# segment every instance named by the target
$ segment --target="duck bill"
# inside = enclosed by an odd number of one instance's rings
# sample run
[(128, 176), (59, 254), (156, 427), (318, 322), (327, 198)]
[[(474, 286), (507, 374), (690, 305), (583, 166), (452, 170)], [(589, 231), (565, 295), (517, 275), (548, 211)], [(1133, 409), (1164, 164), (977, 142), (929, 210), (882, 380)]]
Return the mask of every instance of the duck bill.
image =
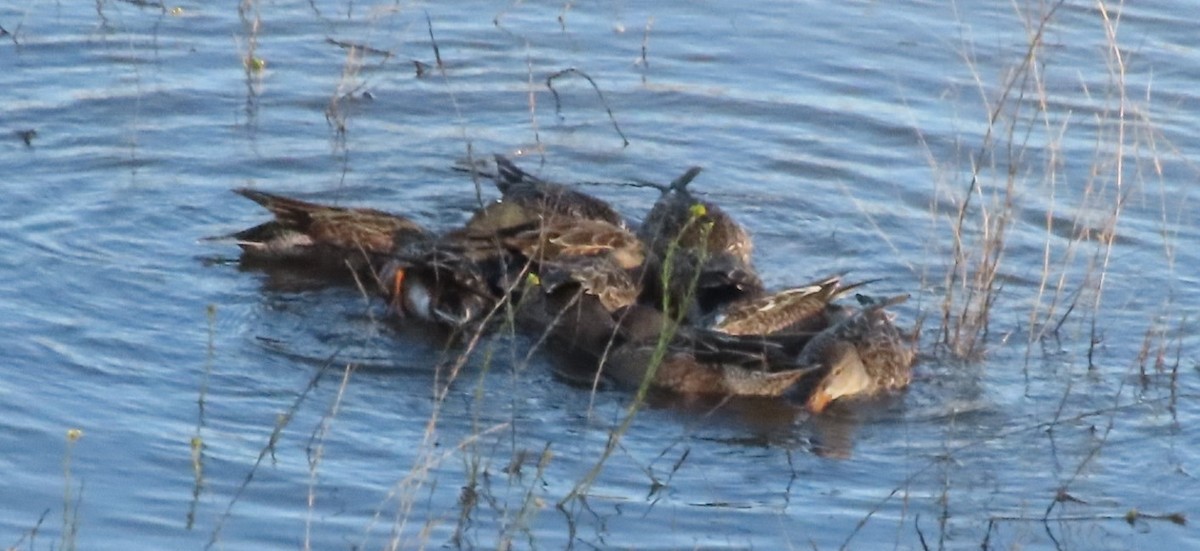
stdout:
[(819, 389), (811, 395), (806, 404), (807, 409), (812, 413), (819, 414), (823, 412), (834, 399), (832, 395), (823, 389)]
[(404, 286), (405, 270), (402, 268), (397, 268), (393, 276), (391, 284), (391, 299), (392, 305), (399, 314), (404, 314)]

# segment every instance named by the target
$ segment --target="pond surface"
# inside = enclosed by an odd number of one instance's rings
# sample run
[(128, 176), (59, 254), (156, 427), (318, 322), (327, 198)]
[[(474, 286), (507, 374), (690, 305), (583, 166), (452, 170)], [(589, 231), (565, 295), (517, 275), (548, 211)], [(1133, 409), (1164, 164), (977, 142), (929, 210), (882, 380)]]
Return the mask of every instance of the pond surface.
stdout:
[[(1200, 57), (1191, 3), (880, 2), (441, 3), (297, 2), (98, 2), (0, 3), (0, 87), (3, 91), (0, 221), (0, 330), (5, 360), (0, 366), (0, 545), (17, 549), (243, 548), (855, 548), (1200, 548), (1197, 530), (1168, 516), (1200, 511), (1199, 276)], [(232, 244), (200, 240), (260, 223), (265, 212), (228, 191), (241, 186), (405, 213), (434, 228), (460, 223), (477, 203), (474, 183), (450, 169), (460, 158), (505, 153), (551, 180), (578, 181), (637, 220), (657, 198), (654, 189), (616, 185), (638, 179), (667, 182), (694, 163), (706, 168), (692, 187), (739, 218), (756, 235), (756, 262), (771, 286), (794, 284), (839, 271), (874, 279), (876, 293), (913, 292), (897, 319), (921, 330), (923, 355), (911, 390), (889, 399), (843, 405), (816, 419), (785, 403), (650, 403), (624, 428), (630, 393), (570, 383), (555, 374), (556, 359), (528, 351), (528, 340), (502, 334), (484, 341), (439, 399), (451, 351), (421, 329), (385, 322), (382, 307), (351, 286), (323, 286), (302, 275), (240, 269)], [(986, 335), (972, 342), (969, 315), (987, 306)]]

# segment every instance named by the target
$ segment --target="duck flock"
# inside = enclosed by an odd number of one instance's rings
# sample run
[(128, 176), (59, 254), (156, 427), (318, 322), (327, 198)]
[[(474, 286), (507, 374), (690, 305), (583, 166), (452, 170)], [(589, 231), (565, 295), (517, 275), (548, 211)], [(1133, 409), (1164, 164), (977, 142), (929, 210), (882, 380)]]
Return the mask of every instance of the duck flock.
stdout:
[(240, 245), (244, 259), (277, 264), (352, 270), (402, 320), (444, 327), (457, 334), (472, 334), (514, 321), (517, 327), (620, 386), (683, 395), (784, 397), (802, 402), (812, 413), (820, 413), (836, 400), (902, 389), (909, 384), (915, 355), (913, 340), (895, 326), (887, 308), (907, 300), (907, 295), (876, 298), (860, 292), (869, 281), (846, 283), (839, 274), (775, 292), (766, 290), (751, 261), (752, 241), (746, 230), (714, 203), (695, 197), (687, 188), (701, 170), (693, 167), (667, 187), (636, 230), (608, 204), (571, 186), (543, 181), (496, 154), (494, 165), (470, 170), (493, 178), (503, 198), (477, 210), (463, 226), (436, 234), (403, 216), (373, 209), (323, 205), (250, 189), (234, 190), (271, 211), (273, 220), (227, 236)]

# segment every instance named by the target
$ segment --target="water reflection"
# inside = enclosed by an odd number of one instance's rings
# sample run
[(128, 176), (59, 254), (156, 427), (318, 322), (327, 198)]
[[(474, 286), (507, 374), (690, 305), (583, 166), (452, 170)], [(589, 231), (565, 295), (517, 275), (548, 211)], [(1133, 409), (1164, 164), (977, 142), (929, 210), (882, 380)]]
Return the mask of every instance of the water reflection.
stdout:
[[(419, 9), (363, 10), (355, 3), (190, 3), (180, 16), (145, 2), (100, 2), (96, 10), (29, 9), (0, 21), (0, 79), (11, 94), (0, 144), (9, 179), (0, 212), (6, 362), (0, 380), (0, 459), (12, 499), (0, 500), (0, 530), (20, 550), (33, 534), (60, 547), (118, 548), (135, 532), (147, 548), (202, 544), (222, 522), (221, 547), (275, 547), (304, 538), (315, 548), (336, 548), (365, 539), (496, 547), (520, 537), (516, 546), (635, 548), (939, 547), (1200, 548), (1194, 530), (1125, 513), (1197, 510), (1195, 323), (1185, 312), (1197, 300), (1196, 143), (1194, 25), (1183, 2), (1130, 5), (1065, 4), (1046, 25), (1047, 48), (1027, 43), (1045, 6), (969, 1), (950, 13), (942, 3), (829, 3), (810, 11), (786, 2), (711, 2), (701, 11), (667, 3), (570, 3), (567, 10), (521, 2), (429, 5), (429, 21)], [(836, 269), (928, 291), (918, 309), (937, 317), (954, 236), (949, 229), (978, 166), (981, 180), (968, 214), (1006, 212), (996, 186), (1015, 185), (986, 355), (961, 367), (924, 359), (910, 392), (874, 401), (838, 404), (817, 418), (788, 402), (651, 396), (604, 471), (588, 511), (562, 518), (550, 509), (592, 466), (632, 393), (596, 384), (588, 366), (574, 371), (543, 345), (525, 370), (495, 370), (438, 405), (439, 469), (414, 450), (433, 416), (430, 395), (442, 361), (462, 352), (443, 335), (387, 316), (345, 273), (282, 269), (219, 258), (197, 271), (196, 255), (234, 250), (191, 243), (239, 224), (227, 189), (253, 180), (273, 188), (348, 193), (444, 227), (460, 223), (476, 200), (470, 182), (445, 170), (446, 158), (519, 148), (537, 151), (552, 169), (584, 168), (598, 182), (667, 177), (677, 168), (701, 162), (709, 173), (701, 190), (749, 225), (760, 244), (755, 260), (775, 284)], [(307, 461), (305, 446), (338, 385), (324, 384), (297, 414), (306, 418), (282, 433), (270, 465), (242, 486), (277, 417), (333, 355), (356, 366), (319, 469)], [(80, 531), (53, 535), (63, 509), (63, 430), (83, 424), (70, 479), (83, 484)], [(692, 455), (649, 505), (642, 466), (667, 444), (684, 443)], [(489, 468), (496, 500), (473, 510), (468, 540), (452, 537), (458, 508)], [(559, 80), (560, 112), (543, 80), (569, 66), (591, 75), (630, 143), (625, 148), (595, 90), (584, 79)], [(479, 420), (516, 423), (492, 447), (465, 454), (453, 444), (477, 438)], [(655, 192), (602, 187), (621, 212), (644, 214)], [(434, 62), (429, 27), (435, 28), (446, 68), (415, 78), (409, 56)], [(485, 342), (523, 362), (531, 340), (499, 334)], [(530, 450), (522, 476), (499, 477), (516, 450)], [(416, 479), (415, 498), (393, 508), (398, 481)], [(1018, 67), (1029, 67), (1032, 87), (1003, 91)], [(397, 56), (351, 57), (341, 43)], [(547, 441), (554, 456), (542, 474), (533, 467)], [(979, 148), (1015, 136), (1015, 150)], [(206, 389), (202, 421), (194, 418), (201, 385)], [(1080, 292), (1099, 280), (1103, 297)]]
[[(893, 410), (903, 396), (890, 396), (868, 400), (851, 400), (835, 404), (826, 414), (813, 416), (801, 404), (785, 398), (717, 397), (649, 392), (644, 407), (662, 414), (699, 438), (744, 446), (776, 446), (807, 449), (818, 456), (834, 459), (846, 459), (852, 457), (855, 431), (865, 420)], [(381, 359), (356, 358), (356, 368), (368, 373), (386, 373), (397, 368), (391, 362), (426, 366), (451, 361), (453, 356), (462, 353), (462, 339), (437, 326), (381, 314), (393, 347), (407, 351), (380, 364)], [(596, 361), (589, 356), (572, 352), (567, 348), (549, 345), (532, 336), (507, 335), (502, 332), (490, 338), (508, 341), (503, 345), (514, 347), (517, 359), (535, 354), (550, 358), (551, 371), (558, 384), (602, 393), (604, 399), (628, 400), (632, 397), (628, 389), (615, 390), (596, 372)], [(338, 287), (354, 289), (358, 284), (349, 271), (274, 262), (246, 258), (235, 262), (239, 272), (261, 274), (263, 291), (274, 294), (298, 294)], [(296, 344), (259, 336), (262, 345), (278, 354), (318, 368), (328, 365), (330, 358), (315, 351), (299, 352)], [(208, 263), (229, 265), (229, 259), (212, 258)]]
[[(903, 394), (886, 395), (876, 399), (841, 400), (824, 415), (810, 415), (801, 403), (784, 398), (719, 397), (650, 392), (643, 407), (660, 413), (699, 438), (744, 446), (803, 448), (819, 456), (832, 459), (852, 458), (856, 429), (866, 420), (886, 415), (898, 415), (897, 405), (903, 402)], [(349, 343), (362, 340), (348, 331), (334, 331), (333, 337), (317, 335), (317, 340), (340, 347), (329, 356), (289, 338), (257, 337), (261, 345), (277, 354), (323, 369), (333, 359), (353, 360), (365, 372), (387, 372), (396, 369), (394, 363), (428, 366), (438, 364), (437, 375), (458, 362), (454, 356), (473, 353), (462, 346), (470, 339), (433, 325), (397, 317), (377, 307), (378, 317), (371, 316), (367, 323), (383, 323), (392, 348), (405, 351), (387, 358), (364, 356), (362, 351), (345, 350)], [(235, 266), (239, 272), (261, 274), (262, 290), (268, 294), (299, 295), (335, 288), (361, 291), (361, 283), (349, 269), (293, 262), (265, 261), (251, 256), (234, 260), (220, 256), (203, 259), (208, 266)], [(627, 400), (632, 395), (627, 389), (613, 391), (596, 369), (596, 359), (531, 335), (517, 336), (508, 325), (490, 337), (492, 343), (513, 348), (512, 355), (522, 366), (535, 354), (551, 359), (552, 373), (558, 384), (604, 393), (605, 399)], [(319, 322), (311, 319), (307, 322), (323, 328), (345, 323), (335, 319)], [(307, 296), (304, 301), (321, 301), (321, 296)]]
[(260, 274), (263, 291), (274, 293), (300, 293), (317, 291), (334, 287), (356, 288), (374, 283), (357, 280), (349, 269), (344, 267), (327, 266), (323, 267), (305, 263), (287, 263), (269, 262), (251, 258), (243, 258), (236, 263), (238, 271), (244, 273)]

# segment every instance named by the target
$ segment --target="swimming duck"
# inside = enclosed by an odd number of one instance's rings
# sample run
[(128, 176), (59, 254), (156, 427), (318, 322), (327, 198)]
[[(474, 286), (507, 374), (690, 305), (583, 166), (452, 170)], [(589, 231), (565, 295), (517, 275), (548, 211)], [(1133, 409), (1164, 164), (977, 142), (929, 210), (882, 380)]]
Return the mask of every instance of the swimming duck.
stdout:
[(760, 296), (766, 292), (751, 262), (752, 241), (747, 231), (715, 204), (695, 198), (686, 187), (702, 170), (694, 166), (666, 187), (663, 194), (651, 209), (639, 231), (639, 235), (650, 251), (647, 273), (647, 300), (662, 304), (664, 297), (671, 310), (681, 311), (689, 321), (695, 322), (726, 304)]
[[(671, 319), (648, 306), (636, 304), (614, 315), (615, 337), (601, 367), (605, 374), (624, 386), (639, 386), (647, 376), (649, 388), (681, 394), (776, 397), (787, 396), (802, 401), (810, 412), (820, 414), (835, 400), (853, 396), (869, 396), (907, 386), (911, 379), (911, 367), (915, 357), (913, 343), (897, 329), (885, 308), (904, 302), (908, 294), (877, 300), (860, 295), (861, 310), (845, 313), (842, 320), (811, 338), (801, 335), (728, 335), (701, 328), (675, 325)], [(656, 357), (662, 358), (652, 372)]]
[(520, 290), (519, 319), (525, 327), (550, 336), (572, 347), (594, 352), (605, 335), (593, 335), (589, 320), (596, 316), (611, 316), (612, 312), (635, 302), (640, 295), (640, 271), (645, 257), (641, 242), (629, 231), (603, 221), (583, 219), (573, 221), (556, 218), (547, 223), (500, 239), (526, 264), (522, 268), (529, 274)]
[[(420, 318), (445, 324), (458, 325), (477, 320), (485, 304), (492, 304), (515, 293), (519, 295), (527, 288), (528, 274), (545, 279), (548, 284), (537, 288), (537, 294), (557, 292), (564, 282), (604, 299), (607, 305), (619, 300), (616, 295), (633, 293), (630, 273), (642, 265), (644, 254), (640, 241), (628, 230), (599, 220), (559, 217), (541, 218), (519, 204), (500, 202), (481, 209), (464, 227), (450, 232), (440, 238), (397, 250), (383, 277), (390, 287), (389, 294), (394, 304)], [(464, 307), (461, 300), (474, 296)]]
[(420, 225), (405, 217), (376, 209), (342, 207), (319, 204), (247, 188), (238, 188), (235, 192), (263, 206), (274, 215), (274, 219), (248, 229), (217, 238), (233, 238), (242, 249), (245, 257), (269, 261), (300, 261), (331, 267), (349, 266), (355, 270), (381, 266), (381, 257), (392, 251), (397, 245), (425, 238), (427, 233)]
[(585, 219), (573, 220), (554, 218), (540, 225), (500, 237), (503, 243), (526, 258), (538, 263), (553, 262), (559, 259), (575, 257), (605, 256), (622, 269), (631, 270), (642, 266), (645, 256), (643, 245), (635, 235), (627, 230), (603, 221)]
[(624, 220), (607, 202), (562, 184), (545, 181), (522, 170), (511, 161), (502, 155), (496, 154), (494, 158), (497, 169), (494, 180), (505, 201), (516, 203), (545, 217), (563, 217), (576, 220), (596, 220), (624, 228), (625, 224)]
[(406, 243), (396, 248), (379, 274), (385, 297), (396, 313), (402, 316), (410, 316), (454, 330), (470, 329), (479, 326), (500, 300), (506, 296), (508, 270), (510, 262), (504, 249), (476, 243), (469, 243), (447, 236)]
[(911, 368), (915, 358), (913, 342), (901, 333), (893, 323), (892, 315), (884, 309), (905, 302), (910, 296), (900, 295), (880, 300), (858, 295), (862, 309), (815, 336), (803, 349), (797, 359), (797, 363), (821, 369), (824, 376), (805, 398), (806, 405), (811, 412), (820, 413), (835, 399), (852, 396), (869, 396), (882, 392), (906, 387), (911, 380)]
[(562, 258), (552, 261), (539, 263), (536, 279), (543, 293), (555, 293), (564, 288), (572, 287), (579, 292), (595, 297), (606, 312), (613, 313), (636, 302), (639, 293), (639, 289), (631, 267), (624, 265), (616, 258), (604, 256), (575, 256)]
[(804, 366), (784, 358), (777, 347), (762, 338), (726, 335), (678, 326), (668, 317), (648, 306), (635, 304), (615, 315), (617, 337), (610, 351), (601, 358), (603, 373), (621, 385), (639, 388), (643, 383), (653, 390), (681, 394), (730, 396), (777, 397), (818, 374), (819, 368)]
[(575, 256), (538, 264), (535, 272), (529, 272), (518, 303), (517, 320), (537, 337), (550, 337), (561, 352), (582, 353), (598, 358), (614, 339), (612, 317), (614, 313), (635, 303), (640, 293), (636, 271), (625, 268), (609, 256)]
[(446, 235), (459, 241), (498, 245), (537, 262), (551, 261), (563, 257), (608, 255), (623, 268), (632, 269), (642, 265), (645, 258), (645, 247), (635, 234), (624, 228), (601, 220), (560, 216), (544, 216), (534, 209), (512, 202), (498, 201), (479, 209), (463, 227), (450, 232)]
[(878, 280), (864, 281), (842, 286), (842, 275), (833, 275), (806, 284), (763, 295), (747, 297), (729, 304), (710, 315), (705, 324), (716, 332), (737, 335), (765, 335), (783, 332), (794, 333), (816, 333), (834, 324), (843, 317), (844, 306), (834, 305), (833, 301), (864, 285)]

